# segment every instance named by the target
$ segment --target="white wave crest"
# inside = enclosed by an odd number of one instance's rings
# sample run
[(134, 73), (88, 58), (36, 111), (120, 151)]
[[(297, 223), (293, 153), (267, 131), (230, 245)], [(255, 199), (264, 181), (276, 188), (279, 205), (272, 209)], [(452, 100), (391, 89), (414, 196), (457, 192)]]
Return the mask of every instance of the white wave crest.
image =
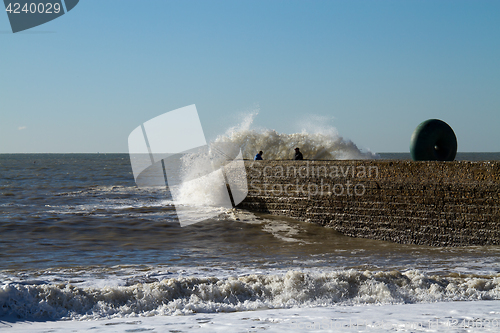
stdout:
[[(255, 111), (244, 116), (240, 124), (230, 128), (223, 134), (219, 136), (211, 143), (215, 145), (226, 144), (241, 149), (244, 159), (251, 159), (260, 150), (264, 151), (264, 159), (270, 160), (289, 159), (293, 158), (295, 147), (300, 147), (305, 159), (314, 160), (377, 159), (379, 155), (370, 151), (362, 152), (351, 140), (346, 140), (339, 135), (336, 129), (328, 124), (328, 119), (311, 115), (307, 121), (302, 122), (303, 130), (299, 133), (289, 134), (279, 133), (275, 130), (267, 129), (253, 129), (251, 125), (259, 112)], [(174, 189), (177, 203), (192, 206), (212, 206), (223, 197), (225, 193), (216, 193), (217, 190), (226, 190), (217, 186), (219, 180), (216, 174), (196, 178), (196, 174), (206, 174), (207, 162), (214, 157), (208, 157), (208, 151), (202, 151), (197, 153), (188, 154), (182, 158), (182, 177), (184, 181), (179, 187)]]
[(300, 133), (287, 134), (278, 132), (272, 129), (252, 129), (253, 122), (258, 113), (256, 111), (246, 115), (239, 125), (229, 128), (224, 134), (220, 135), (216, 138), (215, 142), (229, 142), (234, 143), (242, 148), (244, 158), (248, 159), (252, 159), (255, 154), (262, 150), (264, 153), (264, 158), (269, 160), (284, 159), (292, 159), (294, 154), (294, 148), (299, 147), (304, 155), (304, 159), (317, 160), (378, 159), (379, 155), (370, 151), (364, 152), (359, 149), (352, 141), (345, 139), (339, 135), (337, 129), (327, 124), (329, 120), (323, 117), (311, 116), (302, 124), (303, 128)]
[(377, 272), (348, 270), (326, 273), (310, 273), (290, 271), (283, 275), (253, 275), (221, 278), (211, 277), (195, 277), (173, 278), (151, 283), (137, 283), (133, 285), (96, 288), (85, 288), (63, 283), (57, 284), (10, 284), (0, 287), (0, 318), (35, 319), (53, 319), (68, 318), (81, 319), (182, 314), (201, 312), (207, 313), (242, 311), (262, 309), (325, 306), (336, 304), (348, 305), (361, 304), (395, 304), (445, 301), (500, 300), (500, 276), (473, 277), (449, 277), (429, 276), (417, 271), (400, 272), (396, 271)]

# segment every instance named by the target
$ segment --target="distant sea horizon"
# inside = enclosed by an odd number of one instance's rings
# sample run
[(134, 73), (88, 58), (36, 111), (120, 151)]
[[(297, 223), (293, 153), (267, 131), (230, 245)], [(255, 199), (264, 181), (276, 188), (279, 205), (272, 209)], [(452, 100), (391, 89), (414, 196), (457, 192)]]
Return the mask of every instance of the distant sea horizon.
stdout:
[[(500, 160), (500, 152), (457, 152), (455, 160), (458, 161), (494, 161)], [(89, 152), (54, 152), (38, 153), (34, 152), (30, 153), (17, 152), (15, 153), (0, 153), (0, 155), (68, 155), (128, 155), (128, 153), (114, 152), (97, 152), (93, 153)], [(398, 160), (411, 160), (411, 156), (409, 152), (380, 152), (376, 154), (378, 154), (382, 159), (387, 160), (391, 159)]]

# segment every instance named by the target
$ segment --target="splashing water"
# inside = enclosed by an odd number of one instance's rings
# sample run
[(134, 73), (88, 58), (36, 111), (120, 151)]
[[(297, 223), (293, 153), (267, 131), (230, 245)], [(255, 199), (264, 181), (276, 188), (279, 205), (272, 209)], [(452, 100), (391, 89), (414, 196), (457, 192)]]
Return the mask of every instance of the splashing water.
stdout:
[(0, 318), (19, 318), (31, 320), (86, 319), (116, 318), (134, 316), (174, 315), (196, 313), (210, 313), (305, 307), (313, 307), (333, 305), (384, 304), (408, 304), (451, 301), (498, 300), (500, 296), (500, 279), (494, 276), (482, 277), (448, 277), (430, 276), (415, 270), (403, 272), (395, 271), (378, 271), (339, 270), (325, 273), (292, 271), (276, 275), (251, 274), (238, 277), (185, 277), (157, 279), (144, 283), (140, 282), (126, 286), (86, 287), (75, 286), (69, 283), (48, 284), (8, 283), (0, 286)]
[[(340, 136), (334, 127), (326, 125), (325, 119), (317, 116), (310, 116), (309, 120), (303, 122), (304, 129), (300, 133), (288, 134), (282, 133), (269, 129), (252, 129), (252, 123), (259, 112), (255, 111), (246, 115), (240, 124), (230, 128), (223, 135), (219, 135), (211, 145), (226, 143), (241, 148), (244, 159), (252, 159), (255, 153), (261, 150), (264, 151), (264, 156), (266, 160), (293, 159), (294, 147), (300, 147), (305, 159), (316, 160), (374, 159), (379, 158), (378, 154), (369, 151), (364, 153), (351, 141)], [(221, 181), (216, 173), (210, 174), (206, 170), (211, 164), (210, 171), (217, 169), (208, 150), (186, 155), (182, 159), (183, 182), (178, 189), (174, 189), (178, 204), (182, 204), (198, 206), (217, 206), (215, 203), (225, 196), (225, 189), (218, 186)], [(207, 175), (201, 178), (196, 175)]]
[(238, 125), (227, 130), (225, 134), (219, 135), (214, 142), (231, 142), (241, 147), (244, 159), (252, 159), (255, 154), (261, 150), (264, 152), (265, 159), (271, 160), (280, 159), (292, 159), (294, 154), (294, 147), (300, 147), (305, 159), (316, 160), (335, 160), (358, 159), (378, 159), (379, 155), (370, 151), (364, 152), (359, 149), (352, 141), (344, 139), (337, 131), (334, 127), (323, 125), (325, 119), (315, 116), (311, 116), (309, 121), (304, 122), (304, 129), (299, 133), (287, 134), (283, 133), (279, 133), (275, 130), (269, 129), (263, 129), (257, 130), (251, 128), (253, 121), (258, 112), (253, 112), (244, 117), (243, 121)]

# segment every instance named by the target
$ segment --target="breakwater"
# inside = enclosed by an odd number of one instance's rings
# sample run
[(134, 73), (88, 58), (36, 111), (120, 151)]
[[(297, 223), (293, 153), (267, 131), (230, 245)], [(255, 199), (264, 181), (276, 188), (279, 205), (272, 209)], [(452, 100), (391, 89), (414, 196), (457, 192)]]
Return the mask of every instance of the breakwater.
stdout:
[(463, 161), (447, 162), (422, 162), (387, 160), (328, 161), (277, 161), (245, 161), (249, 192), (247, 198), (237, 206), (251, 211), (285, 216), (330, 227), (345, 235), (398, 242), (398, 243), (440, 246), (500, 245), (500, 161), (474, 162)]

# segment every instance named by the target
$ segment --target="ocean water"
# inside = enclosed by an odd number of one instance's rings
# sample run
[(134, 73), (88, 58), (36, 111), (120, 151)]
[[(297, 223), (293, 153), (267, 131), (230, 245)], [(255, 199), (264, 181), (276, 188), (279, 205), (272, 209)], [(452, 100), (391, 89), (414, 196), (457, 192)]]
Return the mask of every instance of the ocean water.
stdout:
[[(127, 154), (1, 154), (0, 159), (0, 330), (5, 331), (195, 331), (225, 331), (229, 322), (238, 331), (264, 329), (270, 331), (336, 331), (353, 329), (352, 320), (358, 320), (356, 331), (389, 330), (377, 324), (378, 319), (412, 332), (409, 321), (425, 323), (412, 331), (482, 330), (496, 332), (500, 326), (494, 326), (500, 319), (500, 247), (435, 248), (346, 237), (330, 229), (285, 218), (257, 214), (237, 209), (210, 208), (191, 204), (193, 217), (208, 209), (215, 211), (214, 218), (182, 228), (177, 223), (174, 204), (164, 188), (136, 188)], [(499, 159), (499, 154), (475, 153), (473, 159)], [(436, 329), (428, 325), (429, 320), (449, 321)], [(315, 325), (324, 320), (341, 323), (339, 327)], [(391, 158), (370, 153), (367, 157)]]

